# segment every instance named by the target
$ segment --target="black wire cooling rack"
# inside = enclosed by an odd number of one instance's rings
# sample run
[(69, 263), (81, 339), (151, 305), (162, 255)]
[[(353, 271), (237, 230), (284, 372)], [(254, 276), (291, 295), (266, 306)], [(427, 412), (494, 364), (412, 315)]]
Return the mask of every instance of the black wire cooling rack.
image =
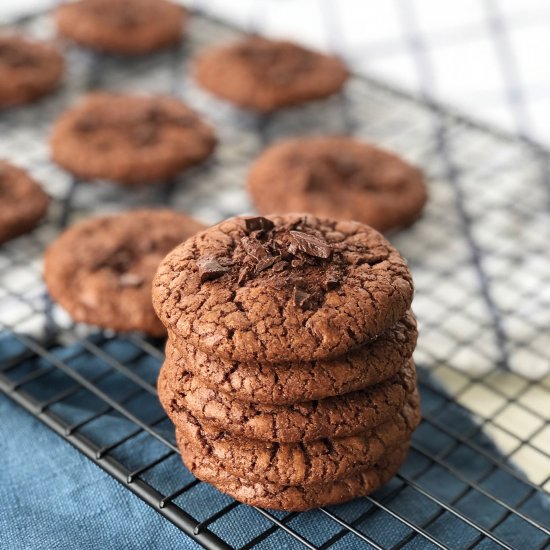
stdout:
[[(5, 112), (0, 117), (0, 155), (29, 169), (53, 198), (48, 219), (34, 232), (2, 247), (0, 255), (0, 389), (192, 538), (207, 548), (490, 548), (542, 548), (550, 546), (550, 383), (547, 372), (550, 367), (550, 260), (550, 190), (548, 153), (535, 145), (482, 127), (427, 101), (415, 99), (373, 80), (354, 77), (341, 97), (264, 117), (241, 112), (202, 93), (189, 76), (188, 59), (202, 47), (237, 36), (240, 32), (195, 13), (187, 43), (175, 50), (132, 61), (67, 47), (68, 74), (62, 90), (38, 104)], [(352, 133), (393, 149), (424, 168), (430, 183), (430, 202), (425, 215), (414, 227), (391, 238), (410, 262), (417, 285), (415, 307), (422, 331), (416, 356), (423, 407), (423, 423), (415, 435), (409, 460), (392, 482), (372, 496), (342, 506), (325, 508), (304, 514), (271, 512), (242, 505), (195, 479), (181, 464), (171, 428), (157, 401), (155, 381), (163, 357), (162, 342), (147, 340), (136, 334), (118, 335), (75, 324), (49, 300), (41, 279), (41, 253), (65, 226), (89, 215), (149, 204), (171, 204), (210, 222), (251, 209), (242, 185), (249, 162), (266, 144), (282, 136), (319, 132)], [(78, 182), (49, 162), (46, 136), (52, 121), (84, 92), (94, 87), (176, 93), (216, 125), (221, 143), (214, 160), (171, 184), (128, 191), (108, 182)], [(16, 22), (24, 31), (39, 36), (52, 35), (49, 16), (38, 15)]]

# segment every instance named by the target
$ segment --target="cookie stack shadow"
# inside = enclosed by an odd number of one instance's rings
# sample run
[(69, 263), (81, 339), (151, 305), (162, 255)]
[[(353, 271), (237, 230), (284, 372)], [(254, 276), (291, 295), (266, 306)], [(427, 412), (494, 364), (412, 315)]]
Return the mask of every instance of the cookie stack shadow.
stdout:
[[(343, 502), (371, 493), (393, 477), (405, 459), (412, 433), (421, 420), (413, 354), (417, 337), (416, 321), (407, 304), (398, 320), (360, 345), (340, 345), (337, 356), (320, 348), (315, 359), (278, 361), (270, 355), (251, 352), (246, 360), (229, 355), (223, 341), (202, 345), (207, 340), (185, 336), (178, 323), (168, 323), (169, 317), (161, 314), (167, 295), (158, 290), (164, 276), (162, 266), (156, 282), (156, 307), (168, 329), (166, 356), (158, 382), (159, 397), (163, 406), (176, 428), (176, 436), (183, 460), (195, 476), (242, 502), (266, 508), (300, 511)], [(227, 271), (222, 262), (209, 257), (210, 266), (202, 274), (203, 286), (208, 279), (217, 284)], [(311, 295), (294, 288), (287, 316), (294, 306), (301, 312)], [(291, 220), (296, 233), (314, 228), (312, 243), (326, 242), (314, 222), (300, 224)], [(279, 296), (262, 290), (263, 308), (268, 316)], [(218, 316), (211, 314), (209, 332), (223, 335), (222, 327), (215, 326)], [(327, 270), (322, 260), (312, 259), (312, 269)], [(307, 246), (301, 252), (314, 255), (319, 251)], [(302, 253), (294, 247), (296, 257)], [(220, 273), (212, 273), (216, 265)], [(172, 281), (178, 279), (171, 271)], [(175, 265), (173, 259), (165, 264)], [(186, 296), (191, 301), (197, 297)]]

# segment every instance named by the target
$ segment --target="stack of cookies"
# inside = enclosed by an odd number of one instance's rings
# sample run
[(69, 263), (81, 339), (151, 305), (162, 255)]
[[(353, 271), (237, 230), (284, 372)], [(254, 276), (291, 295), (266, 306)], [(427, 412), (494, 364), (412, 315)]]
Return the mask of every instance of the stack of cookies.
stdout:
[(263, 507), (297, 511), (343, 502), (369, 493), (386, 483), (397, 471), (406, 457), (411, 434), (420, 420), (414, 363), (411, 358), (417, 338), (416, 322), (410, 310), (414, 286), (404, 259), (376, 230), (355, 222), (330, 220), (308, 215), (289, 214), (277, 216), (233, 218), (199, 233), (171, 252), (161, 263), (153, 283), (153, 306), (169, 333), (165, 360), (158, 382), (160, 401), (175, 425), (178, 443), (185, 464), (197, 476), (240, 501)]

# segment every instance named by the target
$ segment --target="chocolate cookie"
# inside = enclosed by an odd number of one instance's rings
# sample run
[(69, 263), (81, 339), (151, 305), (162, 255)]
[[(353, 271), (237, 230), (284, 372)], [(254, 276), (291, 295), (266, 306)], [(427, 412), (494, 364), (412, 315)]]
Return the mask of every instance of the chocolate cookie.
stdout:
[(200, 421), (212, 424), (237, 437), (274, 441), (285, 443), (314, 440), (326, 437), (343, 437), (364, 432), (391, 419), (404, 405), (406, 397), (415, 390), (415, 368), (412, 359), (395, 378), (369, 388), (339, 396), (287, 405), (262, 405), (240, 401), (225, 393), (207, 388), (200, 378), (182, 369), (178, 350), (167, 343), (167, 358), (161, 370), (158, 382), (159, 397), (172, 421), (177, 427), (182, 413), (189, 412)]
[(182, 7), (164, 0), (79, 0), (79, 1), (62, 5), (56, 11), (56, 19), (59, 34), (81, 45), (107, 52), (122, 54), (142, 54), (172, 46), (181, 41), (188, 14)]
[(34, 41), (16, 35), (0, 36), (0, 106), (9, 106), (27, 103), (31, 102), (53, 90), (57, 87), (62, 77), (64, 65), (63, 59), (59, 52), (51, 45)]
[(55, 124), (51, 138), (52, 157), (57, 163), (82, 179), (104, 178), (128, 185), (137, 185), (150, 182), (171, 180), (179, 172), (202, 161), (213, 152), (216, 142), (214, 132), (192, 110), (176, 98), (165, 96), (142, 96), (100, 92), (91, 94), (63, 115)]
[(372, 342), (335, 359), (274, 364), (257, 362), (246, 363), (224, 360), (214, 355), (202, 351), (187, 343), (176, 338), (172, 339), (171, 344), (177, 347), (183, 358), (185, 368), (202, 379), (208, 387), (226, 392), (241, 400), (262, 404), (287, 404), (339, 395), (365, 388), (391, 378), (405, 365), (411, 356), (416, 345), (417, 335), (416, 321), (412, 312), (408, 312), (403, 319)]
[(153, 336), (161, 336), (166, 333), (164, 327), (156, 316), (152, 307), (150, 292), (152, 278), (161, 259), (175, 246), (205, 226), (183, 214), (168, 210), (137, 210), (132, 212), (88, 219), (68, 229), (48, 248), (45, 255), (44, 276), (50, 295), (66, 309), (76, 321), (88, 323), (118, 331), (141, 331)]
[(258, 37), (250, 37), (235, 43), (215, 48), (200, 55), (195, 64), (195, 76), (200, 85), (214, 94), (239, 106), (262, 112), (269, 112), (285, 106), (293, 105), (327, 97), (339, 91), (348, 79), (348, 72), (342, 61), (335, 57), (315, 52), (289, 42), (270, 40)]
[(418, 393), (410, 394), (404, 408), (387, 422), (378, 426), (371, 431), (348, 437), (323, 439), (309, 442), (287, 443), (267, 442), (258, 440), (237, 438), (214, 426), (202, 423), (189, 413), (181, 414), (176, 428), (196, 453), (206, 457), (210, 456), (222, 464), (228, 473), (250, 481), (274, 483), (280, 485), (304, 485), (333, 481), (347, 477), (359, 471), (369, 469), (375, 466), (388, 450), (408, 441), (411, 434), (420, 422), (420, 410)]
[(288, 214), (266, 218), (235, 217), (217, 225), (173, 250), (160, 265), (153, 284), (153, 302), (159, 317), (174, 335), (207, 353), (235, 361), (273, 362), (304, 361), (334, 358), (366, 343), (396, 324), (410, 308), (413, 292), (413, 283), (406, 263), (396, 250), (375, 230), (359, 223), (318, 218), (310, 215)]
[(48, 197), (42, 189), (25, 171), (6, 162), (0, 160), (0, 244), (32, 230), (45, 215), (48, 207)]
[(359, 221), (382, 231), (408, 226), (418, 218), (427, 200), (427, 191), (422, 172), (396, 155), (350, 137), (313, 137), (284, 140), (268, 148), (253, 165), (248, 178), (248, 188), (259, 213), (309, 212), (318, 216)]
[(185, 465), (197, 478), (210, 483), (221, 491), (242, 502), (260, 507), (290, 511), (305, 511), (314, 508), (342, 503), (371, 493), (389, 481), (397, 472), (404, 461), (408, 450), (408, 444), (398, 446), (389, 450), (373, 468), (360, 471), (337, 481), (299, 486), (250, 481), (233, 475), (226, 470), (225, 465), (221, 463), (212, 455), (203, 455), (189, 443), (185, 436), (176, 431), (177, 441)]

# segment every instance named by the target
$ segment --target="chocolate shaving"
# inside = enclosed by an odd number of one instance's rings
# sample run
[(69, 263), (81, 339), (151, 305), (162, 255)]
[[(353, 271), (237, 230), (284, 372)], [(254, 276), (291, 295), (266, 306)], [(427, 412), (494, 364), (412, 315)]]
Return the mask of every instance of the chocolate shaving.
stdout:
[(201, 283), (211, 280), (214, 280), (220, 277), (224, 274), (229, 271), (229, 267), (223, 265), (214, 257), (207, 257), (203, 258), (199, 258), (196, 262), (199, 272), (200, 279)]
[(240, 286), (245, 282), (253, 278), (258, 272), (257, 266), (251, 265), (249, 264), (244, 266), (240, 270), (237, 282)]
[(295, 285), (293, 292), (293, 300), (295, 305), (302, 308), (305, 308), (309, 299), (311, 295), (302, 289)]
[(341, 274), (335, 270), (332, 269), (327, 271), (325, 277), (324, 286), (326, 290), (332, 290), (336, 288), (340, 284), (341, 280)]
[(109, 269), (119, 274), (125, 274), (133, 263), (133, 256), (129, 249), (123, 248), (117, 248), (111, 252), (108, 256), (100, 260), (92, 266), (92, 270)]
[(239, 277), (238, 275), (237, 283), (240, 285), (248, 279), (251, 273), (250, 268), (246, 266), (242, 268), (241, 268), (239, 272)]
[(257, 231), (266, 231), (270, 230), (274, 228), (274, 223), (270, 220), (264, 217), (251, 217), (244, 220), (245, 227), (248, 232)]
[(258, 273), (274, 265), (280, 258), (277, 256), (273, 256), (260, 260), (256, 266), (256, 270), (255, 268), (256, 273)]
[(241, 243), (246, 253), (257, 261), (264, 260), (269, 256), (268, 252), (264, 246), (260, 242), (255, 239), (248, 237), (244, 237), (241, 239)]
[(273, 271), (278, 273), (284, 271), (288, 266), (288, 262), (287, 262), (283, 260), (278, 260), (273, 266)]
[(332, 253), (332, 248), (327, 242), (320, 238), (300, 231), (291, 230), (289, 233), (289, 239), (290, 243), (288, 249), (295, 256), (299, 251), (313, 257), (328, 259)]

